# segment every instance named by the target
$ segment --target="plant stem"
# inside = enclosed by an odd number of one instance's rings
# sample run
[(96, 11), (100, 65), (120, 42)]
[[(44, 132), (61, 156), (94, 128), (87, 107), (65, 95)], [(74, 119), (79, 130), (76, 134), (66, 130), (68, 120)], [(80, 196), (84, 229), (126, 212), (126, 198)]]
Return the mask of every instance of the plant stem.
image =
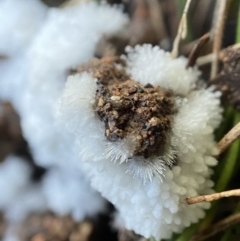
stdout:
[(211, 194), (207, 195), (203, 195), (199, 196), (186, 198), (186, 201), (188, 205), (190, 205), (203, 202), (209, 202), (221, 199), (222, 198), (224, 198), (234, 196), (240, 196), (240, 189), (235, 189), (233, 190), (232, 190), (216, 193)]

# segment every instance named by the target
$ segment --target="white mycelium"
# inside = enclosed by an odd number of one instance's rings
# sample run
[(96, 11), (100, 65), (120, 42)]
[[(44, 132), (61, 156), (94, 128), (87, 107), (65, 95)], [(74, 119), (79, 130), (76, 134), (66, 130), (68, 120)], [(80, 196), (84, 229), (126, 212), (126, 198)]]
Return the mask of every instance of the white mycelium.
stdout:
[(27, 53), (26, 53), (34, 39), (35, 36), (41, 27), (45, 19), (48, 8), (39, 0), (1, 0), (0, 4), (0, 56), (4, 57), (0, 61), (0, 99), (11, 101), (15, 108), (20, 112), (24, 103), (23, 97), (26, 86), (27, 57)]
[[(184, 228), (197, 221), (204, 216), (204, 210), (210, 207), (208, 203), (185, 206), (185, 197), (212, 193), (213, 182), (209, 179), (212, 173), (211, 166), (216, 165), (217, 161), (213, 156), (217, 152), (212, 131), (219, 125), (221, 118), (221, 111), (219, 98), (220, 94), (211, 88), (204, 88), (202, 83), (198, 84), (199, 73), (197, 69), (190, 68), (186, 69), (187, 60), (182, 57), (173, 60), (170, 55), (157, 47), (153, 47), (148, 44), (127, 49), (128, 54), (125, 58), (128, 74), (136, 81), (144, 85), (148, 83), (173, 91), (176, 104), (176, 112), (173, 116), (169, 145), (178, 158), (175, 165), (169, 167), (163, 164), (164, 155), (154, 158), (153, 163), (138, 166), (136, 159), (134, 162), (123, 157), (127, 153), (131, 154), (132, 142), (121, 143), (120, 141), (110, 143), (117, 146), (114, 161), (107, 150), (109, 142), (104, 135), (105, 131), (104, 124), (95, 113), (93, 105), (97, 88), (96, 81), (89, 73), (82, 73), (69, 77), (61, 101), (62, 118), (65, 122), (68, 129), (76, 135), (76, 141), (79, 145), (80, 159), (91, 179), (92, 185), (117, 207), (127, 228), (148, 238), (152, 236), (156, 238), (170, 238), (173, 232), (181, 232)], [(172, 152), (170, 151), (166, 160), (171, 161)], [(137, 167), (137, 175), (134, 171)], [(113, 153), (114, 148), (110, 148)], [(119, 156), (119, 161), (115, 160)], [(156, 166), (159, 170), (155, 171)]]
[(105, 204), (99, 194), (89, 186), (89, 182), (86, 178), (79, 174), (79, 170), (71, 170), (71, 176), (68, 169), (68, 171), (55, 168), (49, 171), (45, 176), (43, 180), (43, 185), (42, 187), (44, 196), (46, 199), (47, 207), (55, 213), (59, 215), (71, 215), (74, 220), (78, 221), (82, 220), (87, 216), (93, 216), (101, 210), (101, 211), (105, 209)]
[[(57, 165), (68, 166), (68, 162), (69, 158), (73, 158), (75, 151), (72, 142), (72, 138), (66, 131), (64, 132), (57, 119), (58, 113), (59, 98), (64, 87), (65, 80), (71, 68), (88, 60), (93, 57), (96, 45), (103, 35), (111, 35), (121, 30), (127, 22), (127, 18), (118, 8), (110, 6), (106, 4), (99, 5), (95, 3), (82, 3), (75, 6), (49, 10), (47, 20), (38, 35), (29, 52), (29, 58), (28, 87), (24, 111), (24, 115), (22, 121), (23, 132), (35, 154), (35, 161), (44, 166)], [(32, 135), (33, 131), (36, 134)]]
[(46, 14), (47, 7), (39, 0), (1, 0), (0, 5), (0, 20), (1, 24), (0, 29), (0, 37), (1, 41), (0, 46), (0, 54), (7, 56), (12, 56), (18, 54), (28, 48), (31, 43), (33, 37), (37, 32), (41, 26)]
[(2, 194), (0, 201), (0, 210), (3, 211), (5, 216), (10, 223), (17, 222), (21, 220), (27, 216), (31, 212), (36, 212), (46, 210), (46, 205), (45, 200), (40, 187), (41, 186), (31, 181), (32, 170), (29, 164), (26, 163), (26, 160), (15, 156), (8, 156), (0, 166), (0, 186)]
[[(106, 202), (96, 191), (92, 189), (82, 170), (81, 164), (77, 158), (78, 151), (71, 135), (63, 127), (58, 118), (59, 99), (64, 86), (65, 80), (71, 68), (93, 57), (97, 43), (104, 36), (110, 36), (122, 30), (128, 20), (120, 8), (111, 6), (107, 4), (87, 3), (80, 2), (76, 5), (62, 8), (48, 8), (39, 0), (2, 0), (0, 4), (0, 68), (1, 72), (0, 81), (0, 99), (11, 101), (20, 116), (23, 134), (29, 145), (34, 160), (38, 165), (49, 167), (50, 171), (43, 178), (43, 184), (33, 185), (30, 176), (30, 171), (24, 169), (24, 164), (19, 169), (17, 161), (13, 166), (9, 175), (1, 175), (0, 185), (4, 187), (5, 196), (0, 198), (0, 209), (4, 210), (7, 218), (12, 222), (17, 221), (32, 211), (43, 211), (43, 207), (49, 208), (59, 215), (71, 214), (74, 219), (79, 220), (86, 216), (91, 216), (103, 210)], [(7, 237), (11, 240), (12, 231), (9, 230)], [(16, 173), (16, 178), (21, 177), (19, 181), (14, 178)], [(22, 181), (21, 171), (24, 175)]]

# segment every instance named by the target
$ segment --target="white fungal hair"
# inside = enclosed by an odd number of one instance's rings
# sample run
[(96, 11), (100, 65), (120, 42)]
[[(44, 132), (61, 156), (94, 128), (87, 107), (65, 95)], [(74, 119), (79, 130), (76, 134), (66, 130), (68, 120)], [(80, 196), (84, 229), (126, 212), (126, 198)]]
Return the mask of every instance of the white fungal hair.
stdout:
[(133, 156), (136, 145), (136, 138), (133, 136), (135, 135), (128, 135), (123, 139), (113, 142), (107, 142), (106, 145), (104, 152), (107, 158), (116, 163), (122, 164), (123, 163), (127, 163), (132, 156)]
[(104, 155), (111, 161), (117, 164), (122, 164), (126, 166), (126, 172), (131, 174), (135, 178), (142, 180), (144, 184), (145, 183), (152, 180), (155, 175), (161, 182), (164, 175), (165, 168), (170, 168), (174, 165), (176, 157), (176, 151), (172, 147), (168, 147), (166, 151), (164, 151), (163, 155), (158, 157), (145, 159), (144, 157), (140, 156), (134, 156), (134, 151), (136, 146), (138, 142), (134, 136), (130, 134), (123, 139), (113, 142), (106, 142), (106, 147), (104, 151)]
[[(130, 77), (144, 85), (148, 83), (172, 91), (176, 98), (176, 110), (172, 116), (172, 121), (166, 146), (161, 154), (151, 159), (134, 156), (135, 138), (132, 136), (110, 143), (104, 135), (105, 131), (104, 124), (95, 113), (94, 118), (88, 118), (88, 128), (77, 129), (76, 137), (79, 141), (80, 157), (83, 161), (82, 165), (86, 167), (87, 173), (91, 179), (91, 184), (105, 197), (113, 203), (119, 212), (127, 229), (133, 230), (137, 233), (147, 238), (153, 237), (157, 239), (169, 239), (173, 232), (181, 232), (183, 228), (197, 221), (204, 216), (204, 210), (210, 207), (205, 203), (189, 206), (178, 205), (188, 196), (212, 193), (212, 182), (208, 182), (212, 173), (211, 166), (217, 163), (213, 156), (216, 152), (216, 144), (213, 137), (213, 131), (219, 124), (221, 120), (221, 110), (218, 92), (197, 85), (199, 70), (191, 68), (185, 69), (186, 61), (184, 57), (172, 59), (169, 54), (158, 48), (150, 45), (143, 45), (127, 50), (129, 55), (125, 57), (127, 65), (127, 70)], [(74, 122), (76, 115), (72, 112), (62, 110), (62, 116), (66, 113), (68, 117), (67, 126)], [(85, 98), (86, 90), (83, 90), (70, 99)], [(79, 82), (86, 81), (83, 74), (77, 77)], [(85, 119), (89, 110), (82, 112)], [(71, 91), (71, 89), (68, 84), (65, 91)], [(75, 105), (77, 110), (78, 103), (76, 100)], [(65, 110), (69, 107), (65, 103)], [(75, 83), (69, 81), (70, 85)]]

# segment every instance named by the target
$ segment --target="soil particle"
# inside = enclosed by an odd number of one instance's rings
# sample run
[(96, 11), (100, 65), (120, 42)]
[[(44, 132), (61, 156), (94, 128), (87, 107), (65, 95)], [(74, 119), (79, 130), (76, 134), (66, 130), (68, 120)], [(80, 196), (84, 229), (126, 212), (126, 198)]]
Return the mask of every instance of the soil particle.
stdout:
[(156, 156), (163, 155), (169, 140), (169, 135), (171, 128), (172, 117), (175, 112), (175, 99), (171, 91), (154, 86), (149, 83), (145, 85), (140, 84), (129, 76), (125, 70), (125, 63), (120, 59), (116, 57), (107, 57), (100, 60), (96, 59), (78, 67), (74, 72), (81, 72), (86, 71), (92, 74), (93, 77), (97, 79), (97, 83), (98, 87), (96, 93), (96, 99), (94, 108), (101, 121), (105, 123), (105, 135), (108, 140), (112, 142), (116, 142), (125, 138), (134, 138), (134, 147), (133, 156), (142, 156), (146, 158), (151, 158)]
[(161, 154), (168, 140), (168, 133), (171, 129), (171, 117), (173, 113), (174, 102), (173, 95), (170, 91), (164, 90), (159, 87), (153, 87), (152, 85), (148, 84), (144, 86), (129, 78), (128, 80), (108, 85), (107, 86), (104, 80), (104, 85), (100, 79), (98, 82), (98, 89), (96, 95), (96, 111), (101, 121), (105, 122), (105, 135), (108, 140), (114, 142), (124, 138), (130, 135), (135, 137), (137, 143), (133, 155), (139, 156), (143, 156), (146, 158)]

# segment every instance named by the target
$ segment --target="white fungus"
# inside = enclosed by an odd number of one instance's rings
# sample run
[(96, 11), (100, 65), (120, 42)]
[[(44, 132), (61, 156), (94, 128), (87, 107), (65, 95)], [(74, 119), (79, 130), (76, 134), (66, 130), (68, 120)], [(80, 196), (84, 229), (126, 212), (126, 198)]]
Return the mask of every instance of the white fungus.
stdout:
[[(107, 155), (106, 150), (109, 142), (104, 135), (105, 131), (104, 124), (99, 118), (93, 108), (94, 99), (97, 88), (96, 80), (88, 73), (77, 74), (68, 78), (61, 102), (62, 119), (64, 120), (69, 131), (74, 133), (79, 147), (79, 158), (91, 178), (92, 185), (117, 207), (127, 229), (133, 230), (147, 238), (153, 237), (157, 239), (170, 238), (173, 232), (181, 232), (184, 228), (197, 221), (204, 216), (204, 209), (209, 208), (209, 204), (198, 204), (190, 206), (183, 205), (186, 197), (201, 194), (208, 194), (213, 192), (212, 187), (208, 182), (212, 171), (210, 167), (216, 164), (214, 156), (217, 151), (213, 136), (213, 132), (221, 121), (221, 111), (219, 98), (220, 93), (211, 88), (205, 88), (197, 82), (199, 78), (199, 70), (185, 67), (187, 61), (184, 57), (172, 59), (170, 55), (157, 47), (153, 47), (149, 45), (144, 45), (133, 48), (127, 48), (127, 54), (124, 58), (127, 64), (127, 70), (130, 77), (144, 85), (149, 83), (172, 91), (176, 99), (176, 112), (173, 117), (169, 143), (173, 148), (177, 156), (177, 163), (170, 168), (166, 165), (161, 174), (153, 171), (153, 175), (146, 181), (144, 172), (146, 168), (155, 169), (154, 165), (148, 164), (142, 168), (143, 175), (134, 175), (129, 168), (131, 161), (121, 162), (114, 161)], [(116, 156), (126, 155), (131, 147), (125, 145), (120, 152), (118, 147)], [(162, 163), (162, 157), (155, 157), (154, 162)], [(117, 140), (111, 145), (120, 145)]]
[[(47, 197), (50, 209), (61, 215), (71, 213), (73, 217), (78, 220), (82, 219), (86, 215), (92, 215), (104, 209), (105, 205), (104, 199), (96, 192), (92, 190), (82, 170), (81, 163), (78, 159), (78, 151), (73, 138), (62, 126), (61, 122), (58, 118), (58, 109), (60, 96), (64, 87), (65, 79), (71, 68), (93, 57), (96, 45), (103, 35), (111, 35), (121, 30), (127, 22), (127, 18), (118, 8), (110, 6), (106, 4), (99, 5), (96, 3), (80, 3), (79, 5), (56, 9), (50, 9), (44, 25), (34, 41), (28, 54), (29, 67), (28, 76), (28, 85), (25, 98), (25, 105), (23, 109), (22, 122), (23, 134), (28, 141), (34, 156), (34, 160), (40, 165), (52, 169), (44, 181), (44, 191)], [(61, 184), (65, 178), (67, 188), (63, 190)], [(77, 168), (78, 174), (73, 170)], [(68, 190), (68, 196), (64, 193)], [(58, 195), (57, 199), (53, 198)], [(71, 196), (74, 198), (66, 197)]]
[[(203, 217), (205, 209), (209, 208), (209, 203), (185, 206), (185, 197), (211, 193), (213, 182), (209, 180), (212, 173), (211, 167), (218, 163), (214, 157), (217, 151), (213, 136), (213, 132), (221, 121), (221, 110), (219, 106), (219, 93), (212, 88), (205, 88), (199, 79), (200, 73), (196, 68), (185, 68), (187, 60), (183, 57), (172, 59), (170, 55), (157, 47), (146, 45), (126, 49), (128, 55), (122, 58), (126, 61), (126, 71), (131, 78), (143, 85), (150, 84), (173, 92), (176, 111), (171, 122), (168, 147), (161, 156), (155, 156), (149, 163), (144, 157), (136, 158), (134, 152), (136, 138), (130, 135), (125, 139), (110, 143), (105, 136), (105, 128), (93, 108), (97, 86), (97, 79), (87, 72), (68, 77), (64, 91), (65, 80), (72, 68), (92, 58), (98, 41), (105, 35), (110, 36), (122, 30), (129, 20), (119, 9), (106, 4), (88, 3), (80, 3), (74, 6), (49, 9), (38, 0), (1, 0), (0, 5), (0, 22), (5, 24), (0, 25), (0, 55), (8, 57), (0, 60), (0, 99), (10, 100), (19, 112), (24, 136), (29, 144), (35, 161), (39, 165), (49, 168), (49, 172), (43, 177), (43, 182), (37, 184), (31, 182), (31, 168), (21, 159), (11, 156), (0, 164), (0, 188), (2, 192), (0, 200), (0, 209), (4, 211), (5, 216), (12, 224), (22, 219), (30, 212), (39, 212), (50, 209), (60, 215), (71, 214), (74, 219), (80, 220), (87, 215), (92, 215), (104, 209), (105, 202), (96, 191), (91, 189), (88, 178), (94, 188), (115, 205), (118, 210), (122, 226), (148, 238), (153, 237), (157, 239), (170, 238), (173, 232), (180, 232), (186, 227)], [(10, 226), (6, 238), (11, 241), (16, 238), (13, 234), (14, 226)], [(173, 163), (174, 158), (178, 159)]]
[[(0, 4), (0, 21), (5, 24), (0, 26), (0, 56), (4, 56), (0, 61), (0, 99), (10, 100), (20, 115), (23, 134), (29, 145), (35, 162), (41, 166), (47, 167), (51, 170), (43, 178), (43, 183), (33, 184), (29, 178), (30, 172), (25, 174), (25, 179), (16, 183), (14, 177), (14, 173), (20, 174), (17, 163), (12, 175), (6, 176), (2, 174), (2, 178), (9, 178), (9, 184), (4, 199), (0, 198), (0, 206), (4, 211), (5, 215), (10, 222), (17, 222), (30, 212), (41, 212), (48, 207), (59, 215), (69, 214), (78, 221), (87, 216), (92, 216), (105, 209), (105, 201), (96, 191), (92, 189), (82, 170), (81, 163), (78, 159), (78, 148), (70, 133), (62, 128), (62, 124), (58, 117), (59, 98), (64, 87), (65, 79), (71, 68), (92, 58), (98, 41), (104, 36), (110, 36), (122, 30), (128, 21), (127, 17), (122, 13), (120, 8), (106, 4), (88, 3), (80, 3), (76, 5), (62, 8), (48, 8), (39, 0), (3, 0)], [(16, 226), (11, 225), (7, 233), (6, 239), (17, 239), (13, 233)]]
[[(61, 166), (68, 166), (68, 160), (74, 156), (77, 156), (73, 146), (72, 138), (68, 133), (63, 131), (62, 127), (58, 120), (58, 111), (59, 99), (64, 86), (65, 80), (71, 68), (88, 60), (93, 57), (96, 45), (103, 35), (111, 35), (121, 30), (127, 22), (127, 18), (118, 8), (110, 6), (106, 4), (99, 5), (95, 3), (81, 3), (75, 6), (49, 10), (47, 19), (31, 48), (29, 52), (29, 61), (30, 63), (28, 75), (28, 92), (25, 103), (24, 115), (22, 119), (23, 132), (33, 151), (36, 162), (40, 165), (47, 166), (54, 165)], [(40, 129), (35, 129), (37, 125)], [(35, 135), (31, 135), (34, 131)]]
[(9, 224), (8, 231), (6, 234), (6, 237), (13, 235), (14, 237), (13, 231), (22, 220), (28, 215), (33, 212), (40, 212), (45, 211), (47, 207), (46, 205), (45, 198), (43, 194), (41, 185), (33, 182), (31, 179), (32, 169), (25, 159), (20, 158), (15, 156), (8, 156), (0, 165), (0, 183), (1, 193), (0, 204), (0, 208)]
[(4, 56), (0, 61), (0, 99), (11, 101), (15, 108), (20, 112), (24, 103), (24, 92), (26, 88), (26, 72), (28, 67), (26, 53), (30, 46), (35, 36), (41, 27), (45, 19), (48, 8), (39, 0), (2, 0), (0, 3), (0, 44), (0, 56)]
[(22, 52), (28, 48), (31, 43), (32, 39), (38, 31), (41, 26), (46, 14), (47, 7), (39, 0), (1, 0), (0, 5), (0, 21), (1, 25), (0, 28), (0, 37), (1, 41), (0, 46), (0, 54), (8, 56), (13, 56)]
[(69, 176), (69, 171), (59, 170), (61, 169), (54, 168), (47, 173), (43, 180), (43, 192), (46, 199), (47, 205), (50, 210), (59, 215), (70, 215), (77, 221), (83, 220), (87, 216), (92, 216), (99, 212), (99, 210), (104, 210), (105, 204), (99, 194), (89, 186), (89, 181), (81, 175), (79, 175), (79, 170), (72, 170)]
[(13, 156), (8, 156), (0, 165), (0, 184), (1, 194), (0, 205), (0, 209), (6, 209), (11, 201), (16, 199), (22, 191), (28, 184), (29, 182), (29, 178), (31, 171), (30, 167), (20, 158)]

